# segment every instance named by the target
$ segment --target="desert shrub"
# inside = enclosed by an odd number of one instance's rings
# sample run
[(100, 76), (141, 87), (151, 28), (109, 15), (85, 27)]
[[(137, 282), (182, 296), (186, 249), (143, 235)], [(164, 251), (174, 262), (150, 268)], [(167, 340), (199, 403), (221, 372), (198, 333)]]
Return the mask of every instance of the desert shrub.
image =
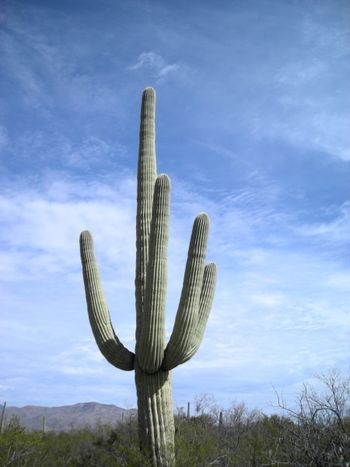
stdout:
[[(175, 417), (177, 467), (231, 466), (246, 467), (291, 466), (295, 467), (314, 466), (335, 466), (350, 467), (350, 385), (349, 380), (341, 378), (339, 374), (333, 372), (322, 378), (324, 389), (318, 391), (305, 385), (298, 397), (296, 406), (292, 409), (286, 406), (280, 397), (279, 404), (281, 414), (268, 416), (256, 411), (248, 409), (243, 403), (235, 404), (227, 410), (219, 410), (217, 406), (208, 404), (208, 398), (201, 397), (197, 416), (186, 418), (182, 410), (182, 416)], [(6, 424), (4, 431), (0, 436), (0, 467), (107, 467), (111, 466), (132, 467), (150, 467), (147, 456), (139, 450), (136, 419), (131, 419), (115, 426), (100, 425), (95, 428), (73, 429), (67, 432), (53, 432), (27, 431), (20, 424), (18, 418), (14, 417)]]
[(180, 467), (190, 466), (188, 467), (204, 465), (210, 460), (214, 460), (217, 454), (217, 443), (216, 434), (217, 430), (215, 426), (213, 418), (209, 415), (202, 415), (198, 417), (192, 417), (189, 419), (176, 417), (175, 422), (176, 429), (175, 434), (176, 453), (177, 465)]

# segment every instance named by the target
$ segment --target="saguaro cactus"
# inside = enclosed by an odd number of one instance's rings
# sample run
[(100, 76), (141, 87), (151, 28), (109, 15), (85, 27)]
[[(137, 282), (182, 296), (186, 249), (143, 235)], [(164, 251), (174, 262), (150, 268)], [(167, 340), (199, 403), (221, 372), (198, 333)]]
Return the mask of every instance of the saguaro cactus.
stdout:
[(80, 246), (87, 305), (90, 323), (98, 346), (105, 357), (111, 364), (123, 370), (135, 370), (135, 380), (137, 392), (140, 448), (150, 455), (154, 466), (174, 466), (174, 423), (172, 403), (171, 370), (192, 357), (198, 349), (204, 333), (213, 298), (216, 279), (216, 267), (214, 263), (205, 264), (205, 258), (209, 225), (208, 215), (201, 213), (194, 220), (181, 296), (172, 333), (167, 346), (165, 340), (165, 310), (167, 275), (167, 252), (170, 199), (170, 181), (167, 175), (157, 175), (155, 148), (155, 91), (151, 88), (145, 88), (142, 99), (138, 168), (136, 232), (136, 275), (135, 279), (136, 317), (136, 348), (134, 353), (125, 348), (114, 331), (105, 299), (94, 254), (91, 234), (87, 231), (82, 232), (80, 238)]
[(6, 405), (6, 401), (5, 401), (2, 408), (0, 418), (0, 434), (2, 434), (4, 430), (5, 420)]

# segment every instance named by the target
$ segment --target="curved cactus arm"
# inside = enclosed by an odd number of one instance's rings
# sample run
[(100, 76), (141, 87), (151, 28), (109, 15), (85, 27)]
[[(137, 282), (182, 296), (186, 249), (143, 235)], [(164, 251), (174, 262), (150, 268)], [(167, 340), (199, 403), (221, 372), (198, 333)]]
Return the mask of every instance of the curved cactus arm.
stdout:
[(171, 337), (165, 351), (164, 359), (162, 367), (166, 370), (170, 370), (187, 360), (192, 347), (192, 341), (193, 335), (196, 331), (198, 321), (199, 303), (204, 270), (204, 264), (208, 237), (209, 225), (209, 218), (204, 212), (196, 217), (192, 231), (181, 297)]
[(156, 165), (155, 136), (155, 112), (156, 98), (154, 88), (146, 88), (143, 93), (142, 99), (140, 129), (139, 142), (137, 200), (136, 233), (136, 262), (135, 285), (136, 311), (136, 340), (137, 342), (141, 329), (141, 317), (144, 307), (147, 267), (148, 261), (150, 229), (151, 223), (154, 186), (157, 172)]
[(105, 300), (101, 282), (93, 249), (93, 241), (89, 231), (83, 231), (80, 236), (80, 249), (85, 289), (89, 318), (96, 342), (102, 353), (109, 362), (120, 369), (125, 370), (134, 370), (134, 354), (125, 348), (121, 343), (115, 333), (112, 325), (107, 305)]
[(161, 366), (164, 357), (165, 339), (165, 312), (167, 277), (167, 252), (169, 221), (170, 201), (170, 181), (167, 175), (159, 175), (155, 184), (150, 239), (145, 301), (142, 316), (142, 324), (138, 347), (137, 358), (139, 364), (143, 371), (147, 373), (155, 373)]
[(217, 272), (216, 263), (210, 263), (205, 266), (201, 291), (200, 298), (198, 318), (196, 329), (196, 331), (193, 336), (192, 347), (188, 354), (188, 359), (192, 358), (192, 357), (198, 350), (203, 338), (207, 322), (211, 309), (215, 291)]

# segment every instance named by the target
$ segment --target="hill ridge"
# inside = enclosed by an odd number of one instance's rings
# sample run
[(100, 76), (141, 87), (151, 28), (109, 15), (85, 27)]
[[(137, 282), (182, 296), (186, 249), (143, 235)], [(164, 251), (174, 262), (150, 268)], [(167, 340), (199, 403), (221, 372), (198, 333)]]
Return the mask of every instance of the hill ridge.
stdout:
[[(48, 406), (26, 405), (21, 407), (11, 406), (6, 406), (5, 419), (5, 426), (7, 425), (12, 416), (18, 416), (21, 425), (30, 430), (41, 430), (44, 415), (47, 431), (67, 431), (73, 428), (79, 429), (86, 427), (94, 428), (99, 424), (105, 424), (114, 425), (119, 423), (124, 419), (136, 417), (137, 409), (125, 409), (113, 404), (105, 404), (91, 401), (89, 402), (81, 402), (59, 406)], [(0, 412), (3, 407), (0, 403)]]

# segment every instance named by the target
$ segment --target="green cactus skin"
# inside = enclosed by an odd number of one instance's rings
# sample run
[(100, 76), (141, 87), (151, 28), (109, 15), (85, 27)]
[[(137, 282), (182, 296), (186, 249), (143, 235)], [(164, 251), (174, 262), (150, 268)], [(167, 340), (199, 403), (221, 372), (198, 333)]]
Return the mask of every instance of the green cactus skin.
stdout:
[(165, 314), (167, 275), (167, 252), (170, 204), (170, 181), (167, 175), (157, 175), (155, 145), (155, 92), (153, 88), (145, 88), (142, 98), (138, 168), (136, 234), (136, 262), (135, 285), (136, 319), (136, 348), (134, 353), (125, 348), (118, 338), (113, 328), (104, 295), (94, 254), (91, 234), (87, 231), (82, 232), (80, 238), (80, 247), (88, 314), (93, 333), (98, 346), (105, 358), (114, 366), (123, 370), (135, 370), (135, 381), (137, 393), (140, 448), (148, 453), (154, 466), (175, 466), (174, 423), (172, 400), (171, 370), (191, 358), (198, 349), (203, 337), (214, 294), (216, 279), (216, 267), (214, 263), (205, 264), (209, 224), (208, 216), (202, 213), (197, 216), (194, 222), (180, 301), (172, 333), (167, 346), (165, 339)]
[(5, 419), (6, 405), (6, 401), (5, 401), (2, 408), (0, 419), (0, 436), (3, 433), (5, 424)]
[(46, 418), (44, 415), (42, 418), (42, 432), (45, 433), (46, 431)]

